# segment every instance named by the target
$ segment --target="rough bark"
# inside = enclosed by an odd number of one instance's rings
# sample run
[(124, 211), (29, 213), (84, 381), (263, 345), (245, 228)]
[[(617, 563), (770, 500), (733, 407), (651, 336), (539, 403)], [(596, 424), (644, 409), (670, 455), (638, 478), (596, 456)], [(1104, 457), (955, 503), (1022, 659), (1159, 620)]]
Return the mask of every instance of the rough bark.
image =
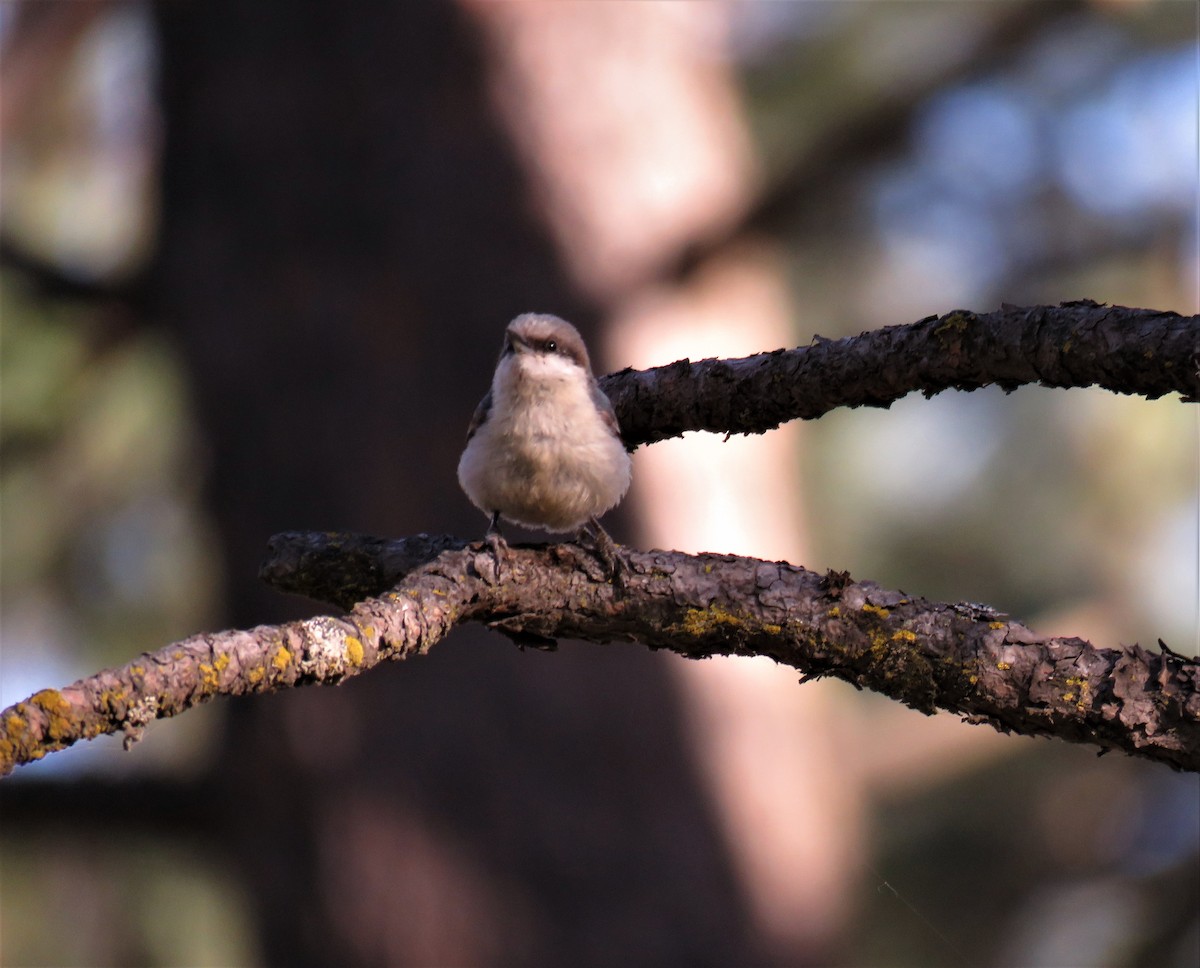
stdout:
[(1189, 771), (1200, 771), (1200, 662), (1164, 650), (1158, 655), (1136, 646), (1105, 650), (1078, 638), (1047, 638), (981, 605), (932, 602), (834, 572), (821, 575), (787, 563), (729, 556), (624, 551), (624, 577), (614, 583), (592, 554), (573, 545), (514, 548), (499, 568), (487, 546), (422, 535), (410, 542), (321, 533), (276, 536), (263, 574), (277, 586), (345, 604), (347, 587), (373, 592), (342, 617), (321, 616), (297, 622), (194, 637), (58, 690), (45, 690), (3, 712), (0, 771), (86, 738), (122, 730), (132, 739), (153, 718), (169, 717), (219, 695), (240, 695), (310, 684), (335, 684), (386, 661), (424, 654), (460, 623), (477, 621), (544, 648), (560, 636), (602, 643), (625, 639), (697, 659), (717, 655), (765, 655), (801, 671), (806, 679), (829, 675), (881, 693), (929, 715), (941, 708), (1007, 732), (1047, 736), (1119, 750)]
[(989, 314), (961, 310), (833, 341), (816, 338), (810, 346), (758, 354), (743, 359), (683, 361), (641, 371), (624, 370), (601, 381), (618, 414), (626, 443), (631, 447), (701, 430), (730, 434), (762, 433), (795, 418), (814, 418), (839, 407), (886, 406), (914, 391), (930, 396), (948, 389), (972, 390), (995, 384), (1009, 391), (1027, 383), (1061, 388), (1097, 386), (1119, 393), (1143, 395), (1151, 399), (1177, 391), (1185, 402), (1200, 401), (1200, 316), (1103, 305), (1083, 299), (1058, 306), (1006, 307)]

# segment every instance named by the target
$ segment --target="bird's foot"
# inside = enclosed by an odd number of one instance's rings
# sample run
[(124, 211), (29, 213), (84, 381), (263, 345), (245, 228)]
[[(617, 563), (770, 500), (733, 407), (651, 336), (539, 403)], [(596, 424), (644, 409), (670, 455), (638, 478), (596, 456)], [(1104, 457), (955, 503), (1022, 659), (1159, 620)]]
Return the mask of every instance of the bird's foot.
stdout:
[(494, 560), (495, 574), (495, 581), (500, 581), (502, 569), (507, 562), (511, 554), (509, 546), (500, 529), (499, 522), (500, 516), (499, 512), (494, 512), (485, 537), (485, 542), (491, 551)]
[(620, 554), (619, 547), (594, 516), (578, 532), (577, 543), (583, 545), (582, 539), (587, 536), (592, 549), (604, 567), (607, 574), (619, 588), (623, 585), (628, 566)]

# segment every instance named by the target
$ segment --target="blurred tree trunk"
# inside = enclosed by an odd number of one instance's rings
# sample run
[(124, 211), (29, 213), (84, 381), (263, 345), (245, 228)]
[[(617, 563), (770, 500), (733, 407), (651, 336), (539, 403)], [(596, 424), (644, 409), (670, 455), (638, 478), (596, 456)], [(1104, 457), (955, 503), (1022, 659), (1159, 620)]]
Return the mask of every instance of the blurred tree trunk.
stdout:
[[(159, 4), (164, 116), (161, 251), (155, 274), (158, 309), (182, 340), (209, 452), (209, 501), (223, 541), (230, 623), (241, 626), (297, 614), (253, 577), (268, 534), (289, 528), (349, 528), (383, 534), (452, 529), (469, 535), (485, 526), (458, 493), (453, 474), (466, 422), (489, 377), (503, 324), (518, 311), (547, 308), (592, 325), (598, 312), (565, 277), (543, 226), (534, 218), (520, 170), (485, 97), (485, 67), (473, 24), (448, 4), (366, 2), (347, 7), (266, 1)], [(610, 654), (571, 648), (554, 657), (521, 653), (482, 633), (413, 666), (364, 678), (335, 691), (304, 691), (232, 704), (211, 780), (223, 793), (217, 826), (254, 902), (266, 961), (273, 964), (614, 964), (632, 954), (643, 963), (722, 965), (756, 960), (743, 906), (704, 793), (685, 751), (676, 702), (660, 659), (635, 648)]]

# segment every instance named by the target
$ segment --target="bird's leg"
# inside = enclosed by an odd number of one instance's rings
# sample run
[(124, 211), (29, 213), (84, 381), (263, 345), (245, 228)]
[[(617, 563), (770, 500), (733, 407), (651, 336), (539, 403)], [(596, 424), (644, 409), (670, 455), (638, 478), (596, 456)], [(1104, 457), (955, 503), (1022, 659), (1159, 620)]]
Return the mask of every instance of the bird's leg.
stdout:
[(590, 536), (593, 540), (593, 545), (597, 556), (605, 566), (610, 576), (619, 583), (624, 569), (624, 564), (619, 555), (616, 543), (601, 525), (596, 517), (592, 515), (578, 534), (577, 541), (591, 530)]
[(500, 529), (500, 511), (493, 512), (485, 537), (485, 541), (492, 552), (495, 560), (497, 578), (499, 577), (501, 564), (508, 555), (509, 547)]

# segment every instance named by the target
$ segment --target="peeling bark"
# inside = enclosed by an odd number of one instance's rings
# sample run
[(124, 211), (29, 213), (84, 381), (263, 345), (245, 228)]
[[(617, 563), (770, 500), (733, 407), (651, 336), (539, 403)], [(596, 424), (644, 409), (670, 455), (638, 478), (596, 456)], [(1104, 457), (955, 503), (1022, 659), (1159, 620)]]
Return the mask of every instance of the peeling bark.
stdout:
[(1156, 655), (1138, 646), (1104, 650), (1078, 638), (1047, 638), (980, 605), (930, 602), (833, 572), (822, 576), (792, 564), (741, 557), (623, 550), (624, 579), (615, 585), (592, 554), (572, 544), (514, 548), (499, 571), (488, 547), (445, 537), (389, 541), (352, 535), (297, 533), (275, 537), (263, 574), (278, 587), (345, 604), (362, 590), (372, 593), (344, 615), (194, 637), (58, 690), (44, 690), (1, 714), (0, 773), (85, 738), (121, 731), (133, 739), (150, 719), (167, 717), (220, 695), (239, 695), (309, 684), (336, 684), (382, 662), (425, 653), (459, 623), (479, 621), (508, 634), (544, 643), (563, 637), (597, 642), (632, 641), (697, 659), (717, 655), (765, 655), (803, 672), (803, 680), (829, 675), (888, 696), (929, 715), (941, 708), (1007, 732), (1050, 736), (1136, 755), (1182, 770), (1200, 772), (1200, 663), (1168, 652)]

